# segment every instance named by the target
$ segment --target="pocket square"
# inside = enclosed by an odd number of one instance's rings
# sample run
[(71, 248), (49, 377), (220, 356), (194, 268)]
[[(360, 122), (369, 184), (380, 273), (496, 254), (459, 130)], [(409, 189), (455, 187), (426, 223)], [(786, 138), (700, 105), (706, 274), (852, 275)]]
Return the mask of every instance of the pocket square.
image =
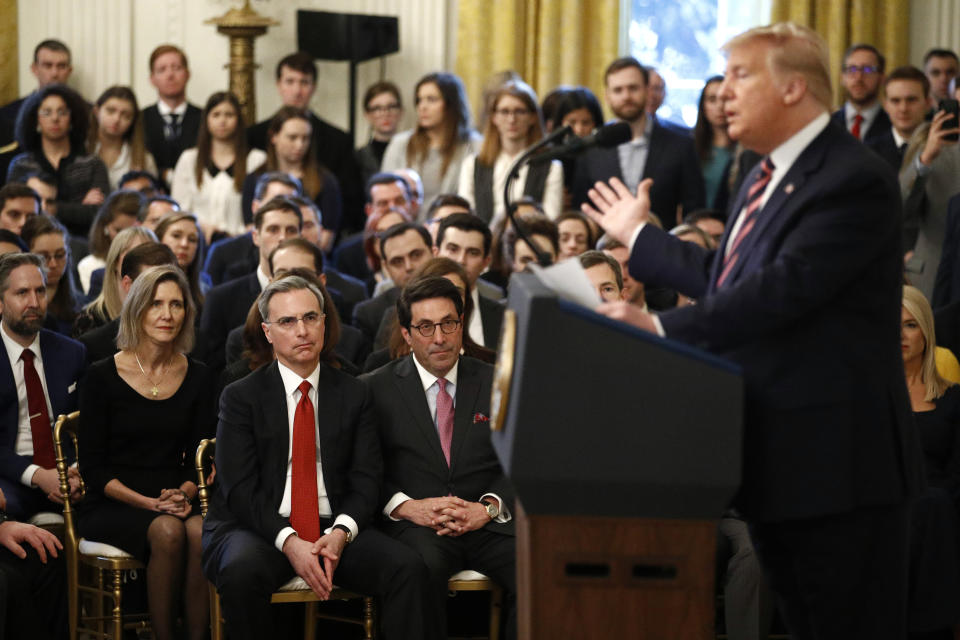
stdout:
[(489, 417), (484, 414), (480, 413), (475, 413), (473, 419), (473, 423), (476, 424), (476, 423), (489, 422)]
[(68, 394), (73, 393), (76, 389), (76, 382), (75, 382), (70, 385), (69, 385), (67, 390)]

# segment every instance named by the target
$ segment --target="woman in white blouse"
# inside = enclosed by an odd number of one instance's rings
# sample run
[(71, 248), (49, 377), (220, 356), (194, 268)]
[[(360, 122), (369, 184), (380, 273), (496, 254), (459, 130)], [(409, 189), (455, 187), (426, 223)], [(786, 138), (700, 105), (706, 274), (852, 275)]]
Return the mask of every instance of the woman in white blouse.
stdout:
[(415, 101), (417, 116), (417, 126), (413, 129), (396, 134), (391, 140), (384, 153), (381, 170), (389, 173), (403, 168), (412, 168), (420, 174), (423, 184), (423, 203), (430, 203), (439, 193), (456, 193), (463, 158), (479, 150), (480, 136), (470, 128), (470, 114), (463, 85), (458, 77), (450, 73), (436, 72), (425, 76), (416, 84)]
[(183, 152), (175, 166), (171, 194), (184, 211), (195, 213), (208, 241), (212, 241), (215, 235), (235, 235), (245, 232), (241, 206), (242, 187), (246, 175), (265, 161), (267, 155), (259, 149), (247, 150), (245, 128), (238, 99), (230, 92), (217, 92), (209, 98), (203, 111), (196, 146)]
[[(509, 81), (494, 93), (491, 103), (491, 115), (485, 128), (482, 146), (478, 154), (468, 157), (461, 165), (458, 193), (470, 202), (478, 216), (494, 226), (505, 214), (503, 193), (508, 171), (523, 150), (543, 138), (543, 121), (536, 94), (529, 86), (521, 81)], [(561, 162), (555, 161), (524, 166), (511, 187), (510, 199), (514, 201), (527, 196), (541, 203), (546, 214), (552, 220), (560, 215), (563, 202), (563, 172)]]
[(151, 154), (146, 150), (141, 118), (135, 95), (129, 87), (121, 86), (113, 86), (102, 93), (95, 104), (89, 132), (88, 147), (92, 152), (99, 156), (107, 168), (111, 190), (116, 190), (123, 175), (132, 170), (145, 171), (157, 177), (157, 167)]

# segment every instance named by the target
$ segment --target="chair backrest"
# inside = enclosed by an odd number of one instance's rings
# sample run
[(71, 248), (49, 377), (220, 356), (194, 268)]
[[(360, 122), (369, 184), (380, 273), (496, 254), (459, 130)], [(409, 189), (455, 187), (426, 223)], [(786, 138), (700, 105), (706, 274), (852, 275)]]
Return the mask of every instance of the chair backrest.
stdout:
[[(79, 421), (79, 411), (75, 411), (67, 415), (59, 415), (54, 428), (54, 446), (61, 498), (64, 502), (63, 514), (64, 520), (64, 546), (69, 584), (76, 584), (76, 578), (78, 574), (78, 540), (76, 532), (72, 502), (69, 485), (68, 462), (64, 453), (64, 443), (68, 438), (71, 443), (75, 454), (79, 461), (79, 450), (77, 432)], [(81, 477), (81, 496), (85, 494), (85, 486)]]
[(200, 442), (195, 455), (195, 466), (197, 473), (198, 496), (200, 501), (201, 511), (201, 515), (205, 518), (209, 504), (209, 489), (207, 483), (207, 478), (209, 474), (214, 468), (214, 459), (216, 438), (204, 439)]

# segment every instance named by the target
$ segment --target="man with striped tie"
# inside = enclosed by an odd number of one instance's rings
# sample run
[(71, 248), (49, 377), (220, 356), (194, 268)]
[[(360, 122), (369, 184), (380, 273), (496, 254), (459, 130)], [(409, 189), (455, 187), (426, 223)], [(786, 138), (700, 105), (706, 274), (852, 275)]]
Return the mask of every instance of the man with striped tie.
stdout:
[(908, 502), (921, 485), (919, 452), (904, 380), (899, 340), (901, 275), (900, 198), (889, 166), (829, 120), (830, 84), (825, 43), (813, 31), (793, 24), (777, 24), (748, 31), (727, 43), (728, 65), (721, 93), (732, 139), (765, 157), (747, 178), (730, 211), (728, 228), (716, 251), (709, 252), (645, 224), (648, 184), (634, 197), (618, 182), (596, 184), (586, 211), (614, 237), (631, 247), (630, 273), (637, 280), (673, 287), (699, 304), (652, 315), (622, 303), (606, 303), (597, 310), (663, 336), (700, 346), (742, 365), (745, 387), (743, 480), (735, 505), (749, 522), (755, 546), (793, 639), (905, 638)]

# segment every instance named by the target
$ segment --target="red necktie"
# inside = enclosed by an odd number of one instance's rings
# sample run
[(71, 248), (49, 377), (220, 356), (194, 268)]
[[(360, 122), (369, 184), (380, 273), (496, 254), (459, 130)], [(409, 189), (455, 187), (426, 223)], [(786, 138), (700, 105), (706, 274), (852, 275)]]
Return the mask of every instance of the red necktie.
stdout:
[(437, 425), (442, 449), (449, 467), (451, 456), (451, 449), (453, 430), (454, 414), (452, 397), (447, 392), (445, 388), (448, 381), (443, 378), (438, 378), (437, 383), (439, 387), (439, 391), (437, 397)]
[(766, 156), (761, 167), (761, 171), (749, 189), (743, 215), (743, 221), (724, 258), (723, 268), (717, 282), (717, 288), (722, 286), (729, 273), (738, 260), (740, 245), (752, 229), (756, 221), (755, 214), (760, 208), (764, 192), (771, 179), (772, 173), (775, 167), (770, 159)]
[(55, 459), (50, 418), (48, 413), (46, 399), (41, 381), (34, 365), (35, 354), (30, 349), (25, 349), (22, 353), (21, 358), (23, 362), (29, 414), (34, 452), (33, 457), (33, 462), (43, 468), (50, 469), (55, 467)]
[(856, 114), (854, 118), (854, 123), (850, 133), (859, 140), (861, 137), (861, 124), (864, 118), (861, 114)]
[(312, 384), (304, 380), (299, 387), (301, 397), (295, 410), (291, 462), (292, 467), (290, 523), (300, 538), (312, 542), (316, 541), (320, 536), (318, 497), (314, 408), (308, 394)]

